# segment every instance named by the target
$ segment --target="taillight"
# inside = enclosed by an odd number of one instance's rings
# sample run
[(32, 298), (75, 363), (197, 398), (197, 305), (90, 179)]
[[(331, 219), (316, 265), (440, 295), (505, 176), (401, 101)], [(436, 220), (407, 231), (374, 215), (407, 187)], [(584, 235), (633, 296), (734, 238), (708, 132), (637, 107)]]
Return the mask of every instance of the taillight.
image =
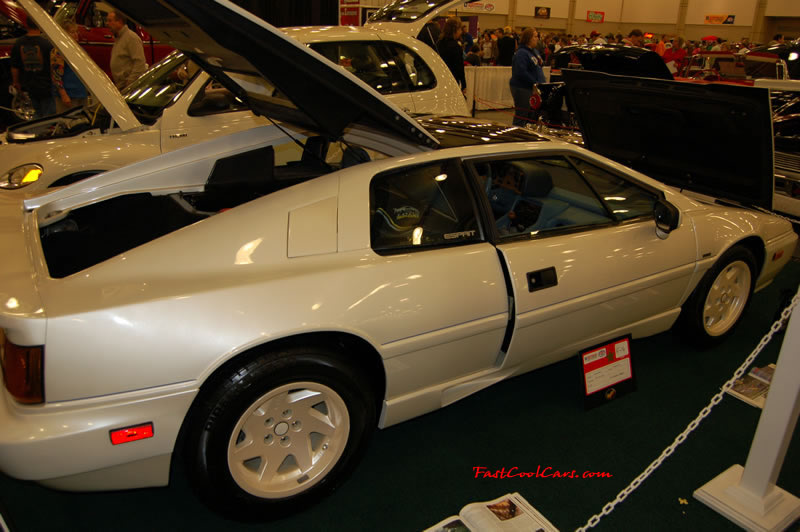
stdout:
[(26, 404), (35, 404), (44, 402), (43, 346), (18, 346), (10, 342), (0, 330), (1, 339), (0, 346), (0, 367), (2, 367), (3, 379), (8, 392), (18, 401)]

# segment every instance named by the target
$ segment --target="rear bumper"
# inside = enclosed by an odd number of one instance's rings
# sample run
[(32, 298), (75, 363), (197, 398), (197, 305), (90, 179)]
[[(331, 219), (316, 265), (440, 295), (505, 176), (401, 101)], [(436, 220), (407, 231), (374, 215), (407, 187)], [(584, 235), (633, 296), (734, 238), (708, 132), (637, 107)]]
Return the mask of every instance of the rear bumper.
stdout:
[[(118, 489), (165, 485), (169, 475), (169, 460), (183, 420), (197, 392), (196, 388), (183, 385), (174, 386), (101, 398), (30, 407), (17, 404), (4, 389), (0, 389), (0, 471), (14, 478), (37, 481), (62, 489), (80, 491)], [(111, 444), (110, 431), (147, 422), (153, 422), (154, 434), (152, 438), (116, 445)]]

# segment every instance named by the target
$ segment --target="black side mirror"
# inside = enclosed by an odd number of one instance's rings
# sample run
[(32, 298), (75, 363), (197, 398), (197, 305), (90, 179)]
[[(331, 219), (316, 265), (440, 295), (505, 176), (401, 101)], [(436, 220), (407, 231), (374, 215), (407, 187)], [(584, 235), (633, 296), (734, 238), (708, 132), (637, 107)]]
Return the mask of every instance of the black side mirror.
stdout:
[(657, 236), (662, 239), (666, 239), (669, 233), (678, 227), (680, 219), (680, 213), (678, 209), (664, 199), (658, 199), (654, 207), (654, 214)]

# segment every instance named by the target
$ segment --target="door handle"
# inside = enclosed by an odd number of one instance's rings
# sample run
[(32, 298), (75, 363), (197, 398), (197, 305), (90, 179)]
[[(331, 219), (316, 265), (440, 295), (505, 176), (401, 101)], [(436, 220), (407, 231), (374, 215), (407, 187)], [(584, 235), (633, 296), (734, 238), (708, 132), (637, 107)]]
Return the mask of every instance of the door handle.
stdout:
[(557, 285), (558, 283), (557, 273), (554, 267), (550, 267), (548, 268), (528, 273), (526, 274), (529, 292), (532, 292)]

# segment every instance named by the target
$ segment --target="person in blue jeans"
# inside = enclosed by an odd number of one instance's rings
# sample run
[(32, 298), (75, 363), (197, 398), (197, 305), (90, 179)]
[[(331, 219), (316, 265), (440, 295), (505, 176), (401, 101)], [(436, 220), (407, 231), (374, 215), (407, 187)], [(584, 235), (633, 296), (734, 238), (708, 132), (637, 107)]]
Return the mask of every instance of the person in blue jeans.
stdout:
[(538, 42), (538, 32), (532, 28), (526, 28), (522, 34), (519, 47), (512, 58), (512, 73), (509, 83), (515, 109), (513, 121), (513, 125), (524, 127), (528, 123), (535, 119), (533, 110), (529, 106), (534, 84), (545, 82), (542, 66), (543, 60), (536, 46)]
[[(61, 113), (73, 107), (86, 105), (88, 93), (85, 87), (67, 62), (57, 48), (54, 47), (50, 56), (52, 79), (53, 84), (56, 94), (56, 112)], [(68, 21), (61, 26), (71, 36), (73, 40), (78, 41), (78, 26), (74, 22)]]

